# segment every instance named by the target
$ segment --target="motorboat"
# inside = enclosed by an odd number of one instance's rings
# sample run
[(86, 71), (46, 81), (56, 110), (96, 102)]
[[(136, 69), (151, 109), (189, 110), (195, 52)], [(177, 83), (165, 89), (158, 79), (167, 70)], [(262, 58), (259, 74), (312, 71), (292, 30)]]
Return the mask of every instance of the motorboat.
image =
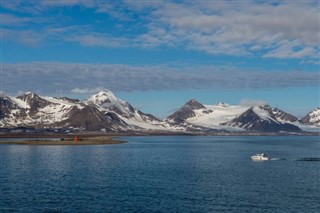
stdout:
[(269, 160), (268, 156), (263, 153), (262, 154), (258, 154), (251, 156), (252, 161), (253, 160), (260, 161), (264, 161)]

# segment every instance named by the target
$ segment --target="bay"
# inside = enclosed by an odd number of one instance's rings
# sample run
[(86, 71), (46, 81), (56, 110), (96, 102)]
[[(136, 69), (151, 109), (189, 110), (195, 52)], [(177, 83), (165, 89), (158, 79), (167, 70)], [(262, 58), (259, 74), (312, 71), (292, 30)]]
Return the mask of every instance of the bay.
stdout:
[[(147, 137), (123, 137), (119, 139), (129, 141), (125, 144), (85, 146), (38, 146), (16, 145), (0, 145), (0, 212), (161, 212), (320, 212), (320, 137), (295, 136), (242, 137), (157, 136)], [(268, 162), (255, 162), (250, 159), (251, 155), (264, 152), (271, 158)]]

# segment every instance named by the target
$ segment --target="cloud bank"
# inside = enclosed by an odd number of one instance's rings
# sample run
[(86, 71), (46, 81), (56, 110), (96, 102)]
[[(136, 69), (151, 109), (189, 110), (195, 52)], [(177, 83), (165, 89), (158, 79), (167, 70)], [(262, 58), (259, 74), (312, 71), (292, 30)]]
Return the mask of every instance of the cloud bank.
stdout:
[(93, 93), (103, 88), (105, 88), (115, 91), (135, 91), (158, 90), (210, 89), (246, 89), (298, 87), (317, 87), (319, 84), (320, 74), (317, 72), (298, 72), (284, 71), (280, 72), (262, 71), (248, 71), (244, 70), (219, 67), (199, 67), (193, 68), (185, 67), (175, 68), (163, 66), (133, 66), (118, 64), (85, 64), (63, 63), (44, 63), (37, 63), (2, 64), (2, 89), (8, 93), (15, 93), (20, 90), (23, 91), (37, 91), (43, 93), (66, 93), (68, 92), (80, 94)]

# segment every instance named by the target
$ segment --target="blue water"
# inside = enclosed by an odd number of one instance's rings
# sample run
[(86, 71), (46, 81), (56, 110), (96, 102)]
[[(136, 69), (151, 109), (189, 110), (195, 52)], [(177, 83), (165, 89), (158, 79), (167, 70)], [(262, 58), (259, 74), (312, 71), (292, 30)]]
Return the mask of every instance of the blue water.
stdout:
[[(130, 142), (124, 144), (91, 146), (50, 146), (0, 145), (0, 212), (224, 212), (320, 212), (320, 137), (214, 137), (168, 136), (166, 137), (131, 137), (121, 138)], [(250, 155), (263, 152), (267, 154), (272, 160), (265, 162), (254, 162), (250, 160)]]

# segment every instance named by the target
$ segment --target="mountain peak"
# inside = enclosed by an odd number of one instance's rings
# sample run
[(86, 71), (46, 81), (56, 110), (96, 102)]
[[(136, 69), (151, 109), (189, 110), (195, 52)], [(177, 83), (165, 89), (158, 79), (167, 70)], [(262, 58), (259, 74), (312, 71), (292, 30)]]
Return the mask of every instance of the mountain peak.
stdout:
[(37, 113), (38, 112), (40, 108), (42, 108), (51, 104), (51, 102), (50, 102), (33, 92), (26, 92), (25, 94), (21, 95), (16, 98), (17, 100), (21, 100), (22, 102), (18, 101), (20, 102), (19, 105), (23, 106), (30, 109), (30, 113), (33, 114)]
[(29, 91), (25, 93), (21, 96), (24, 96), (33, 97), (37, 95), (36, 93)]
[(108, 94), (112, 94), (114, 93), (107, 89), (103, 89), (101, 90), (96, 94), (99, 95)]
[(98, 93), (93, 95), (88, 98), (88, 102), (94, 103), (95, 104), (102, 105), (103, 103), (110, 102), (118, 102), (119, 100), (112, 92), (106, 89), (104, 89), (98, 92)]
[(100, 91), (96, 94), (93, 96), (100, 97), (109, 97), (116, 98), (116, 97), (113, 92), (109, 91), (111, 90), (104, 89)]
[(205, 108), (205, 106), (196, 100), (194, 99), (189, 100), (185, 105), (186, 106), (192, 107), (190, 108), (192, 109), (200, 109)]
[(220, 102), (216, 105), (222, 107), (228, 107), (230, 105), (228, 103)]
[(280, 122), (271, 111), (262, 108), (257, 106), (255, 106), (250, 108), (235, 118), (228, 122), (221, 124), (224, 125), (243, 128), (243, 129), (252, 131), (269, 132), (278, 132), (282, 131), (291, 132), (297, 132), (301, 131), (301, 129), (293, 124), (285, 123)]
[(19, 99), (27, 102), (33, 99), (41, 99), (40, 96), (39, 97), (36, 93), (32, 92), (27, 92), (17, 97)]
[(317, 108), (310, 112), (304, 117), (301, 120), (301, 122), (305, 124), (310, 125), (320, 126), (320, 107)]
[(113, 111), (125, 117), (132, 117), (134, 114), (135, 110), (129, 103), (122, 100), (117, 97), (110, 91), (105, 89), (106, 90), (102, 90), (96, 94), (91, 96), (87, 100), (88, 103), (96, 105), (108, 111)]
[(204, 109), (206, 107), (200, 103), (196, 100), (195, 99), (191, 99), (184, 105), (181, 107), (174, 113), (168, 117), (168, 119), (173, 121), (175, 124), (179, 124), (184, 122), (187, 119), (191, 117), (195, 116), (195, 114), (194, 110), (200, 109)]

